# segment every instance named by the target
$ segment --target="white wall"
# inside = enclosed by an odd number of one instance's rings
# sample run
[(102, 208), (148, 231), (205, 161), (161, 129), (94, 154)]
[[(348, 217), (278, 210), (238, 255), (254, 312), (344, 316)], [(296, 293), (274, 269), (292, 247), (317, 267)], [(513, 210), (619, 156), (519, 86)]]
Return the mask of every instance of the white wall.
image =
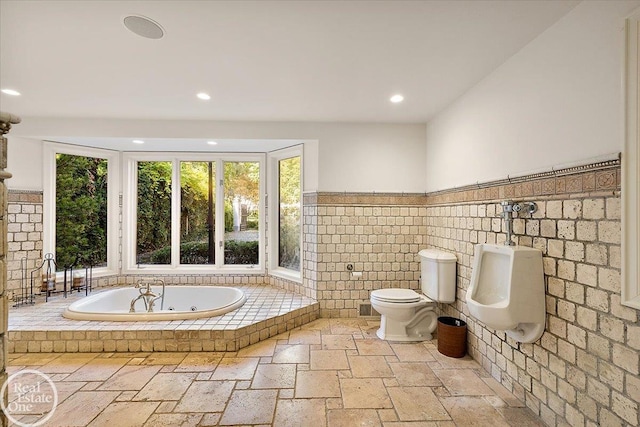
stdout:
[[(8, 135), (8, 166), (7, 170), (12, 174), (12, 178), (6, 181), (7, 188), (11, 189), (28, 190), (43, 190), (43, 185), (42, 170), (43, 166), (42, 159), (42, 142), (39, 140), (19, 137), (12, 135)], [(19, 125), (15, 125), (12, 130), (17, 130)]]
[(176, 138), (261, 139), (287, 139), (317, 141), (305, 145), (305, 191), (368, 192), (423, 192), (426, 175), (423, 160), (426, 154), (425, 124), (368, 124), (332, 123), (229, 122), (197, 121), (94, 120), (33, 118), (25, 117), (19, 127), (12, 128), (12, 135), (54, 140), (58, 137), (101, 137)]
[(427, 124), (426, 184), (428, 192), (497, 179), (569, 163), (577, 162), (621, 151), (623, 144), (623, 40), (624, 18), (640, 5), (640, 1), (584, 1), (569, 13)]

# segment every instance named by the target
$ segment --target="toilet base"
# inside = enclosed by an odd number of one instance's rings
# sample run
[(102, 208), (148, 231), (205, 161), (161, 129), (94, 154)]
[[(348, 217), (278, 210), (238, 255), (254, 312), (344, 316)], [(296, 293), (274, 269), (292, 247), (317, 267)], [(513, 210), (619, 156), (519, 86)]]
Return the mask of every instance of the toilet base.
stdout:
[(380, 327), (376, 332), (376, 336), (383, 340), (399, 342), (416, 342), (427, 341), (432, 339), (432, 334), (411, 336), (398, 334), (391, 334), (385, 333)]
[(409, 322), (404, 322), (393, 319), (389, 319), (386, 315), (382, 314), (380, 328), (376, 331), (376, 335), (383, 340), (402, 342), (416, 342), (432, 340), (432, 332), (435, 331), (437, 323), (436, 315), (431, 306), (420, 309)]

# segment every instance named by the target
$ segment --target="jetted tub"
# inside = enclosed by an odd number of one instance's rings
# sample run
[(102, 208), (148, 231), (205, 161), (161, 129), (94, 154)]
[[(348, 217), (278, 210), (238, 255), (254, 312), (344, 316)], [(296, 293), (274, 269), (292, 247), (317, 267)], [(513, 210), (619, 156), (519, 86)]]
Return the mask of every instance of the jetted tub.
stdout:
[[(156, 301), (153, 313), (146, 312), (144, 302), (140, 299), (135, 305), (136, 312), (129, 313), (131, 301), (140, 295), (140, 289), (133, 287), (113, 289), (92, 295), (72, 303), (63, 313), (63, 317), (78, 320), (119, 321), (146, 321), (179, 320), (212, 317), (224, 314), (241, 307), (246, 302), (246, 297), (241, 290), (230, 287), (208, 286), (185, 286), (167, 285), (165, 289), (164, 303), (160, 298)], [(162, 286), (155, 285), (150, 288), (157, 295), (162, 294)]]

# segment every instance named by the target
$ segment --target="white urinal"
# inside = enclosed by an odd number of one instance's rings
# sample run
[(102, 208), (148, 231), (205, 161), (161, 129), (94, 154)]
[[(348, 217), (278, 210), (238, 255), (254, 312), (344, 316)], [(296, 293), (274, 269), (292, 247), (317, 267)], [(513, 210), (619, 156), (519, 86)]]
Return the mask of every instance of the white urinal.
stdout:
[(471, 282), (466, 295), (466, 299), (470, 314), (490, 328), (506, 331), (507, 335), (519, 342), (530, 343), (537, 341), (544, 333), (546, 316), (545, 301), (545, 292), (542, 257), (541, 251), (532, 248), (516, 246), (505, 246), (489, 244), (477, 244), (475, 250)]

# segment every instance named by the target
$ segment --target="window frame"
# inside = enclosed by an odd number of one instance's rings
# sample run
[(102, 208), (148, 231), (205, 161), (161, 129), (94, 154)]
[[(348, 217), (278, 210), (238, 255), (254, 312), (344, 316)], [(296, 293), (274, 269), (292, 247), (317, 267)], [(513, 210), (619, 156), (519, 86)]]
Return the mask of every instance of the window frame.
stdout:
[[(304, 148), (303, 143), (295, 146), (286, 148), (268, 153), (269, 181), (269, 193), (270, 197), (268, 209), (269, 232), (268, 257), (268, 270), (270, 275), (302, 284), (303, 279), (302, 272), (304, 268), (303, 251), (303, 227), (304, 209), (303, 200), (304, 178)], [(279, 193), (279, 161), (291, 158), (300, 156), (300, 211), (301, 219), (300, 230), (300, 271), (296, 271), (279, 266), (279, 208), (280, 202)]]
[[(94, 277), (110, 276), (119, 273), (119, 244), (118, 240), (120, 231), (119, 216), (120, 172), (120, 152), (116, 151), (63, 144), (44, 140), (43, 151), (43, 245), (43, 256), (48, 253), (56, 254), (56, 188), (57, 168), (56, 155), (63, 154), (105, 159), (108, 163), (107, 170), (108, 177), (107, 200), (107, 220), (109, 225), (107, 229), (107, 267), (95, 267), (92, 273)], [(59, 271), (58, 275), (62, 277), (63, 273)]]
[(640, 137), (640, 78), (639, 74), (640, 62), (640, 9), (636, 9), (626, 21), (625, 30), (625, 93), (626, 131), (624, 151), (622, 157), (622, 274), (621, 304), (640, 310), (640, 266), (638, 262), (640, 255), (640, 197)]
[[(164, 152), (160, 153), (138, 152), (123, 153), (124, 176), (123, 201), (123, 222), (122, 245), (123, 274), (165, 274), (169, 273), (194, 274), (264, 274), (265, 232), (265, 182), (266, 170), (265, 153), (212, 153)], [(224, 205), (224, 189), (221, 183), (220, 173), (223, 169), (224, 162), (258, 162), (260, 167), (259, 204), (259, 264), (250, 266), (236, 265), (224, 265), (224, 257), (218, 249), (216, 253), (216, 264), (180, 264), (180, 220), (181, 202), (180, 162), (216, 162), (216, 224), (224, 224), (224, 209), (217, 208)], [(148, 264), (140, 265), (136, 263), (137, 214), (137, 165), (139, 161), (172, 161), (171, 236), (171, 264), (161, 265)], [(224, 227), (216, 227), (215, 240), (217, 247), (224, 241)]]

